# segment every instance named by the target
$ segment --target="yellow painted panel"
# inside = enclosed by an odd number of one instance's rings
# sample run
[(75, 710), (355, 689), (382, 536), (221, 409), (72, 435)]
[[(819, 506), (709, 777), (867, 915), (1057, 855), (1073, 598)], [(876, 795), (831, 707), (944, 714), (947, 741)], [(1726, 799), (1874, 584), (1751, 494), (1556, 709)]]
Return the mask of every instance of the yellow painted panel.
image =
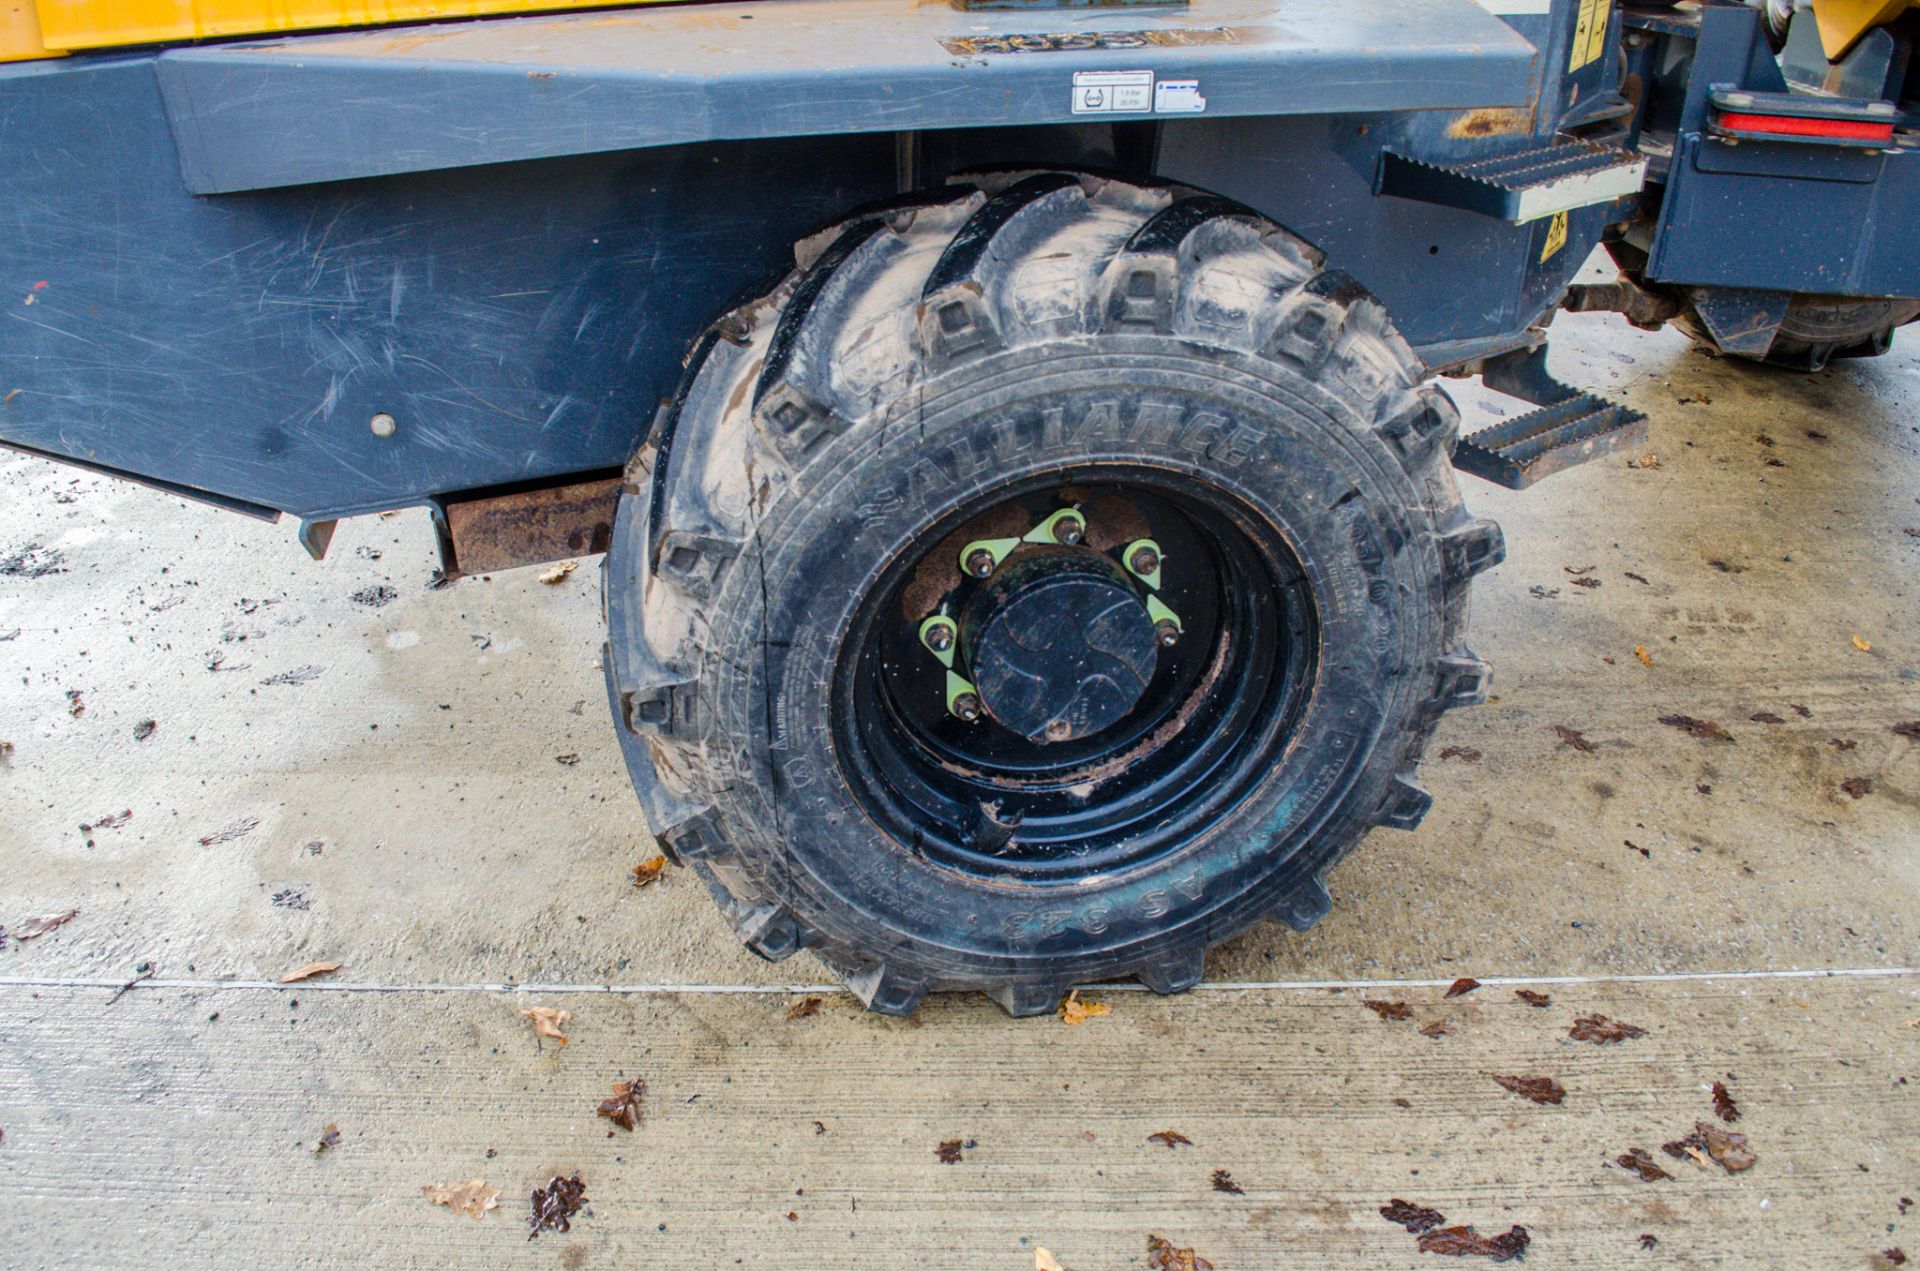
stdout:
[(1582, 0), (1570, 53), (1569, 72), (1577, 71), (1594, 59), (1598, 54), (1610, 15), (1610, 0)]
[(1813, 7), (1824, 50), (1830, 60), (1837, 60), (1845, 54), (1862, 35), (1897, 16), (1913, 5), (1917, 0), (1813, 0)]
[[(38, 0), (39, 25), (46, 44), (55, 49), (79, 49), (328, 28), (355, 27), (498, 14), (542, 12), (604, 6), (606, 2), (553, 0), (253, 0)], [(0, 0), (0, 5), (23, 3), (29, 0)], [(665, 0), (631, 0), (635, 3), (659, 3)]]
[(0, 62), (18, 61), (59, 55), (46, 48), (42, 40), (38, 18), (33, 0), (0, 0)]

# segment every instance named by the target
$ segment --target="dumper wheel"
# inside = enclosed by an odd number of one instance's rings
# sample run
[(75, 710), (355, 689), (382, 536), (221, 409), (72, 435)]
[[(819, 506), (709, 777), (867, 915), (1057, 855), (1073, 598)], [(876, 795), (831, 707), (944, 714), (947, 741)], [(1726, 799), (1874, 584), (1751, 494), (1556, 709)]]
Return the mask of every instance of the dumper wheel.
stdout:
[(670, 857), (698, 872), (748, 948), (773, 961), (810, 948), (873, 1010), (905, 1014), (931, 989), (982, 989), (1017, 1016), (1052, 1011), (1072, 984), (1132, 975), (1163, 994), (1194, 985), (1208, 947), (1266, 918), (1305, 930), (1329, 910), (1325, 873), (1374, 826), (1414, 827), (1430, 804), (1414, 767), (1442, 711), (1484, 699), (1487, 668), (1463, 646), (1469, 578), (1504, 554), (1498, 527), (1464, 512), (1449, 463), (1458, 417), (1371, 297), (1302, 241), (1240, 206), (1188, 191), (1047, 171), (994, 175), (862, 213), (797, 246), (795, 269), (768, 293), (720, 319), (693, 347), (683, 382), (629, 468), (607, 568), (609, 691), (645, 814)]

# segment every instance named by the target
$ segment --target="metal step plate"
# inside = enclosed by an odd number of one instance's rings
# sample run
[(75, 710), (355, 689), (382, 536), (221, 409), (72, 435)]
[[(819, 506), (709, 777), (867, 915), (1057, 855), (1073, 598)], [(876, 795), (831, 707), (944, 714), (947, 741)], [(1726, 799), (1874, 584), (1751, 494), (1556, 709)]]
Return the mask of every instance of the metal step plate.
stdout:
[(1517, 224), (1639, 193), (1645, 181), (1647, 158), (1633, 152), (1571, 138), (1563, 138), (1551, 144), (1454, 165), (1433, 164), (1390, 151), (1383, 153), (1376, 193), (1471, 211)]
[(1453, 458), (1454, 467), (1511, 489), (1523, 489), (1552, 474), (1626, 447), (1645, 443), (1648, 417), (1627, 407), (1585, 392), (1565, 400), (1507, 420), (1460, 440)]

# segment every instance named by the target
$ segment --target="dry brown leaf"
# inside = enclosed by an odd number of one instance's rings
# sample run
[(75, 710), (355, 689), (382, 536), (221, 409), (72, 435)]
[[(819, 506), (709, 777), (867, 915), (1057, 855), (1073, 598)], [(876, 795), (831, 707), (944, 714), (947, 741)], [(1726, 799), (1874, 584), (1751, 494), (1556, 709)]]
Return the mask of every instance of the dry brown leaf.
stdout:
[(1379, 1210), (1382, 1217), (1393, 1223), (1403, 1226), (1408, 1233), (1417, 1235), (1442, 1225), (1446, 1222), (1444, 1215), (1436, 1209), (1418, 1206), (1398, 1197)]
[(1493, 1079), (1504, 1088), (1536, 1103), (1557, 1105), (1563, 1102), (1566, 1095), (1566, 1089), (1553, 1078), (1544, 1076), (1511, 1076), (1493, 1075)]
[(1457, 1257), (1484, 1256), (1497, 1263), (1522, 1258), (1530, 1242), (1529, 1234), (1524, 1227), (1514, 1225), (1508, 1232), (1491, 1236), (1481, 1236), (1472, 1226), (1442, 1228), (1424, 1233), (1418, 1239), (1419, 1251)]
[(823, 999), (817, 996), (808, 996), (790, 1006), (785, 1015), (786, 1019), (790, 1021), (811, 1017), (817, 1015), (823, 1003)]
[(1616, 1164), (1625, 1169), (1635, 1172), (1643, 1182), (1653, 1182), (1663, 1180), (1671, 1180), (1673, 1176), (1657, 1164), (1644, 1149), (1635, 1147), (1617, 1157)]
[(1102, 1002), (1079, 1000), (1078, 990), (1073, 990), (1061, 1003), (1059, 1009), (1060, 1018), (1069, 1025), (1078, 1024), (1089, 1019), (1110, 1014), (1111, 1007)]
[(1036, 1247), (1035, 1252), (1035, 1271), (1066, 1271), (1055, 1257), (1045, 1247)]
[(1217, 1169), (1212, 1172), (1211, 1183), (1213, 1190), (1234, 1195), (1245, 1195), (1244, 1190), (1232, 1177), (1229, 1171), (1224, 1169)]
[(1515, 996), (1531, 1006), (1538, 1008), (1547, 1008), (1551, 1003), (1550, 995), (1526, 989), (1515, 989)]
[(1593, 753), (1598, 749), (1597, 745), (1585, 738), (1581, 730), (1562, 725), (1553, 725), (1553, 730), (1558, 737), (1561, 745), (1583, 753)]
[(520, 1015), (529, 1019), (534, 1030), (539, 1037), (555, 1040), (559, 1045), (567, 1045), (570, 1039), (563, 1034), (562, 1028), (571, 1018), (570, 1011), (554, 1008), (534, 1007), (520, 1010)]
[(1707, 1153), (1730, 1173), (1742, 1171), (1751, 1167), (1757, 1162), (1757, 1156), (1749, 1149), (1746, 1135), (1707, 1123), (1699, 1123), (1695, 1129), (1704, 1137)]
[(1159, 1143), (1171, 1150), (1176, 1149), (1180, 1145), (1192, 1145), (1192, 1141), (1181, 1133), (1168, 1129), (1151, 1134), (1146, 1137), (1149, 1142)]
[(554, 1175), (546, 1187), (534, 1189), (530, 1196), (531, 1210), (529, 1221), (532, 1228), (529, 1239), (535, 1238), (542, 1230), (569, 1231), (571, 1218), (588, 1202), (582, 1177), (576, 1172), (569, 1178)]
[(539, 575), (539, 581), (546, 585), (556, 585), (562, 582), (576, 570), (579, 564), (578, 560), (569, 560), (558, 563)]
[(1600, 1044), (1612, 1044), (1646, 1035), (1645, 1030), (1598, 1014), (1577, 1017), (1569, 1033), (1570, 1039)]
[(1638, 457), (1628, 459), (1627, 465), (1630, 469), (1653, 470), (1658, 470), (1661, 466), (1656, 453), (1648, 452)]
[(11, 933), (16, 942), (23, 942), (37, 938), (56, 929), (77, 916), (80, 911), (76, 908), (59, 913), (47, 914), (27, 918), (12, 928)]
[(279, 983), (286, 984), (300, 982), (315, 976), (331, 973), (341, 968), (342, 963), (329, 961), (318, 961), (307, 963), (281, 977)]
[(1384, 1021), (1404, 1021), (1413, 1017), (1413, 1009), (1404, 1002), (1373, 999), (1364, 999), (1363, 1005), (1374, 1012)]
[(1435, 1019), (1422, 1026), (1418, 1031), (1425, 1037), (1436, 1039), (1448, 1035), (1449, 1031), (1444, 1020)]
[(474, 1178), (466, 1182), (446, 1185), (428, 1185), (422, 1188), (424, 1197), (431, 1203), (446, 1206), (453, 1211), (479, 1220), (487, 1211), (497, 1208), (500, 1189), (489, 1186), (483, 1178)]
[(1462, 977), (1455, 980), (1444, 993), (1444, 998), (1450, 999), (1468, 994), (1481, 987), (1480, 982), (1470, 977)]
[(963, 1141), (959, 1139), (941, 1141), (935, 1148), (935, 1155), (941, 1163), (950, 1165), (962, 1162)]
[(1148, 1234), (1147, 1239), (1148, 1252), (1146, 1265), (1149, 1271), (1214, 1271), (1213, 1264), (1208, 1260), (1197, 1255), (1192, 1248), (1177, 1248), (1169, 1241), (1155, 1234)]
[(614, 1083), (612, 1087), (612, 1096), (598, 1104), (597, 1115), (610, 1120), (629, 1131), (635, 1131), (642, 1117), (641, 1101), (645, 1093), (645, 1082), (637, 1078), (630, 1081)]
[(1724, 1121), (1730, 1123), (1737, 1121), (1740, 1116), (1738, 1106), (1725, 1085), (1720, 1082), (1713, 1082), (1711, 1089), (1712, 1101), (1716, 1114)]
[(1644, 666), (1651, 667), (1654, 665), (1654, 660), (1649, 652), (1644, 646), (1636, 645), (1634, 649), (1634, 655)]
[(1735, 739), (1720, 724), (1711, 720), (1676, 713), (1656, 717), (1659, 723), (1678, 729), (1697, 739), (1732, 743)]
[(644, 887), (658, 880), (667, 866), (667, 859), (663, 856), (656, 856), (637, 865), (631, 871), (636, 887)]
[(1855, 648), (1862, 652), (1869, 652), (1872, 647), (1871, 643), (1856, 632), (1852, 634), (1852, 643)]

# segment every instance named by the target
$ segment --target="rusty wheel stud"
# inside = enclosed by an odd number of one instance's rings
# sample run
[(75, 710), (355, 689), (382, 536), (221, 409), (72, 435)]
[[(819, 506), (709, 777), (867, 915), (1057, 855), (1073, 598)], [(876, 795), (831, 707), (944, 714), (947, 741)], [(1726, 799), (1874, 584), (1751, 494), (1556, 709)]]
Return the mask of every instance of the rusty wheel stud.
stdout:
[(927, 625), (924, 638), (927, 647), (937, 653), (944, 653), (954, 646), (954, 628), (950, 623), (940, 622)]
[(1069, 546), (1077, 545), (1082, 541), (1085, 531), (1085, 524), (1078, 516), (1061, 516), (1053, 525), (1053, 535), (1057, 543)]
[(1142, 546), (1136, 549), (1129, 558), (1128, 566), (1136, 575), (1151, 575), (1160, 566), (1160, 557), (1154, 549)]
[(956, 697), (951, 704), (952, 713), (964, 722), (971, 723), (978, 721), (982, 713), (981, 703), (974, 693), (963, 693)]
[(965, 562), (967, 573), (976, 578), (984, 578), (993, 573), (995, 562), (992, 552), (982, 547), (970, 553)]
[(1164, 648), (1172, 648), (1178, 643), (1180, 632), (1178, 626), (1169, 620), (1162, 619), (1155, 624), (1156, 637), (1160, 646)]

